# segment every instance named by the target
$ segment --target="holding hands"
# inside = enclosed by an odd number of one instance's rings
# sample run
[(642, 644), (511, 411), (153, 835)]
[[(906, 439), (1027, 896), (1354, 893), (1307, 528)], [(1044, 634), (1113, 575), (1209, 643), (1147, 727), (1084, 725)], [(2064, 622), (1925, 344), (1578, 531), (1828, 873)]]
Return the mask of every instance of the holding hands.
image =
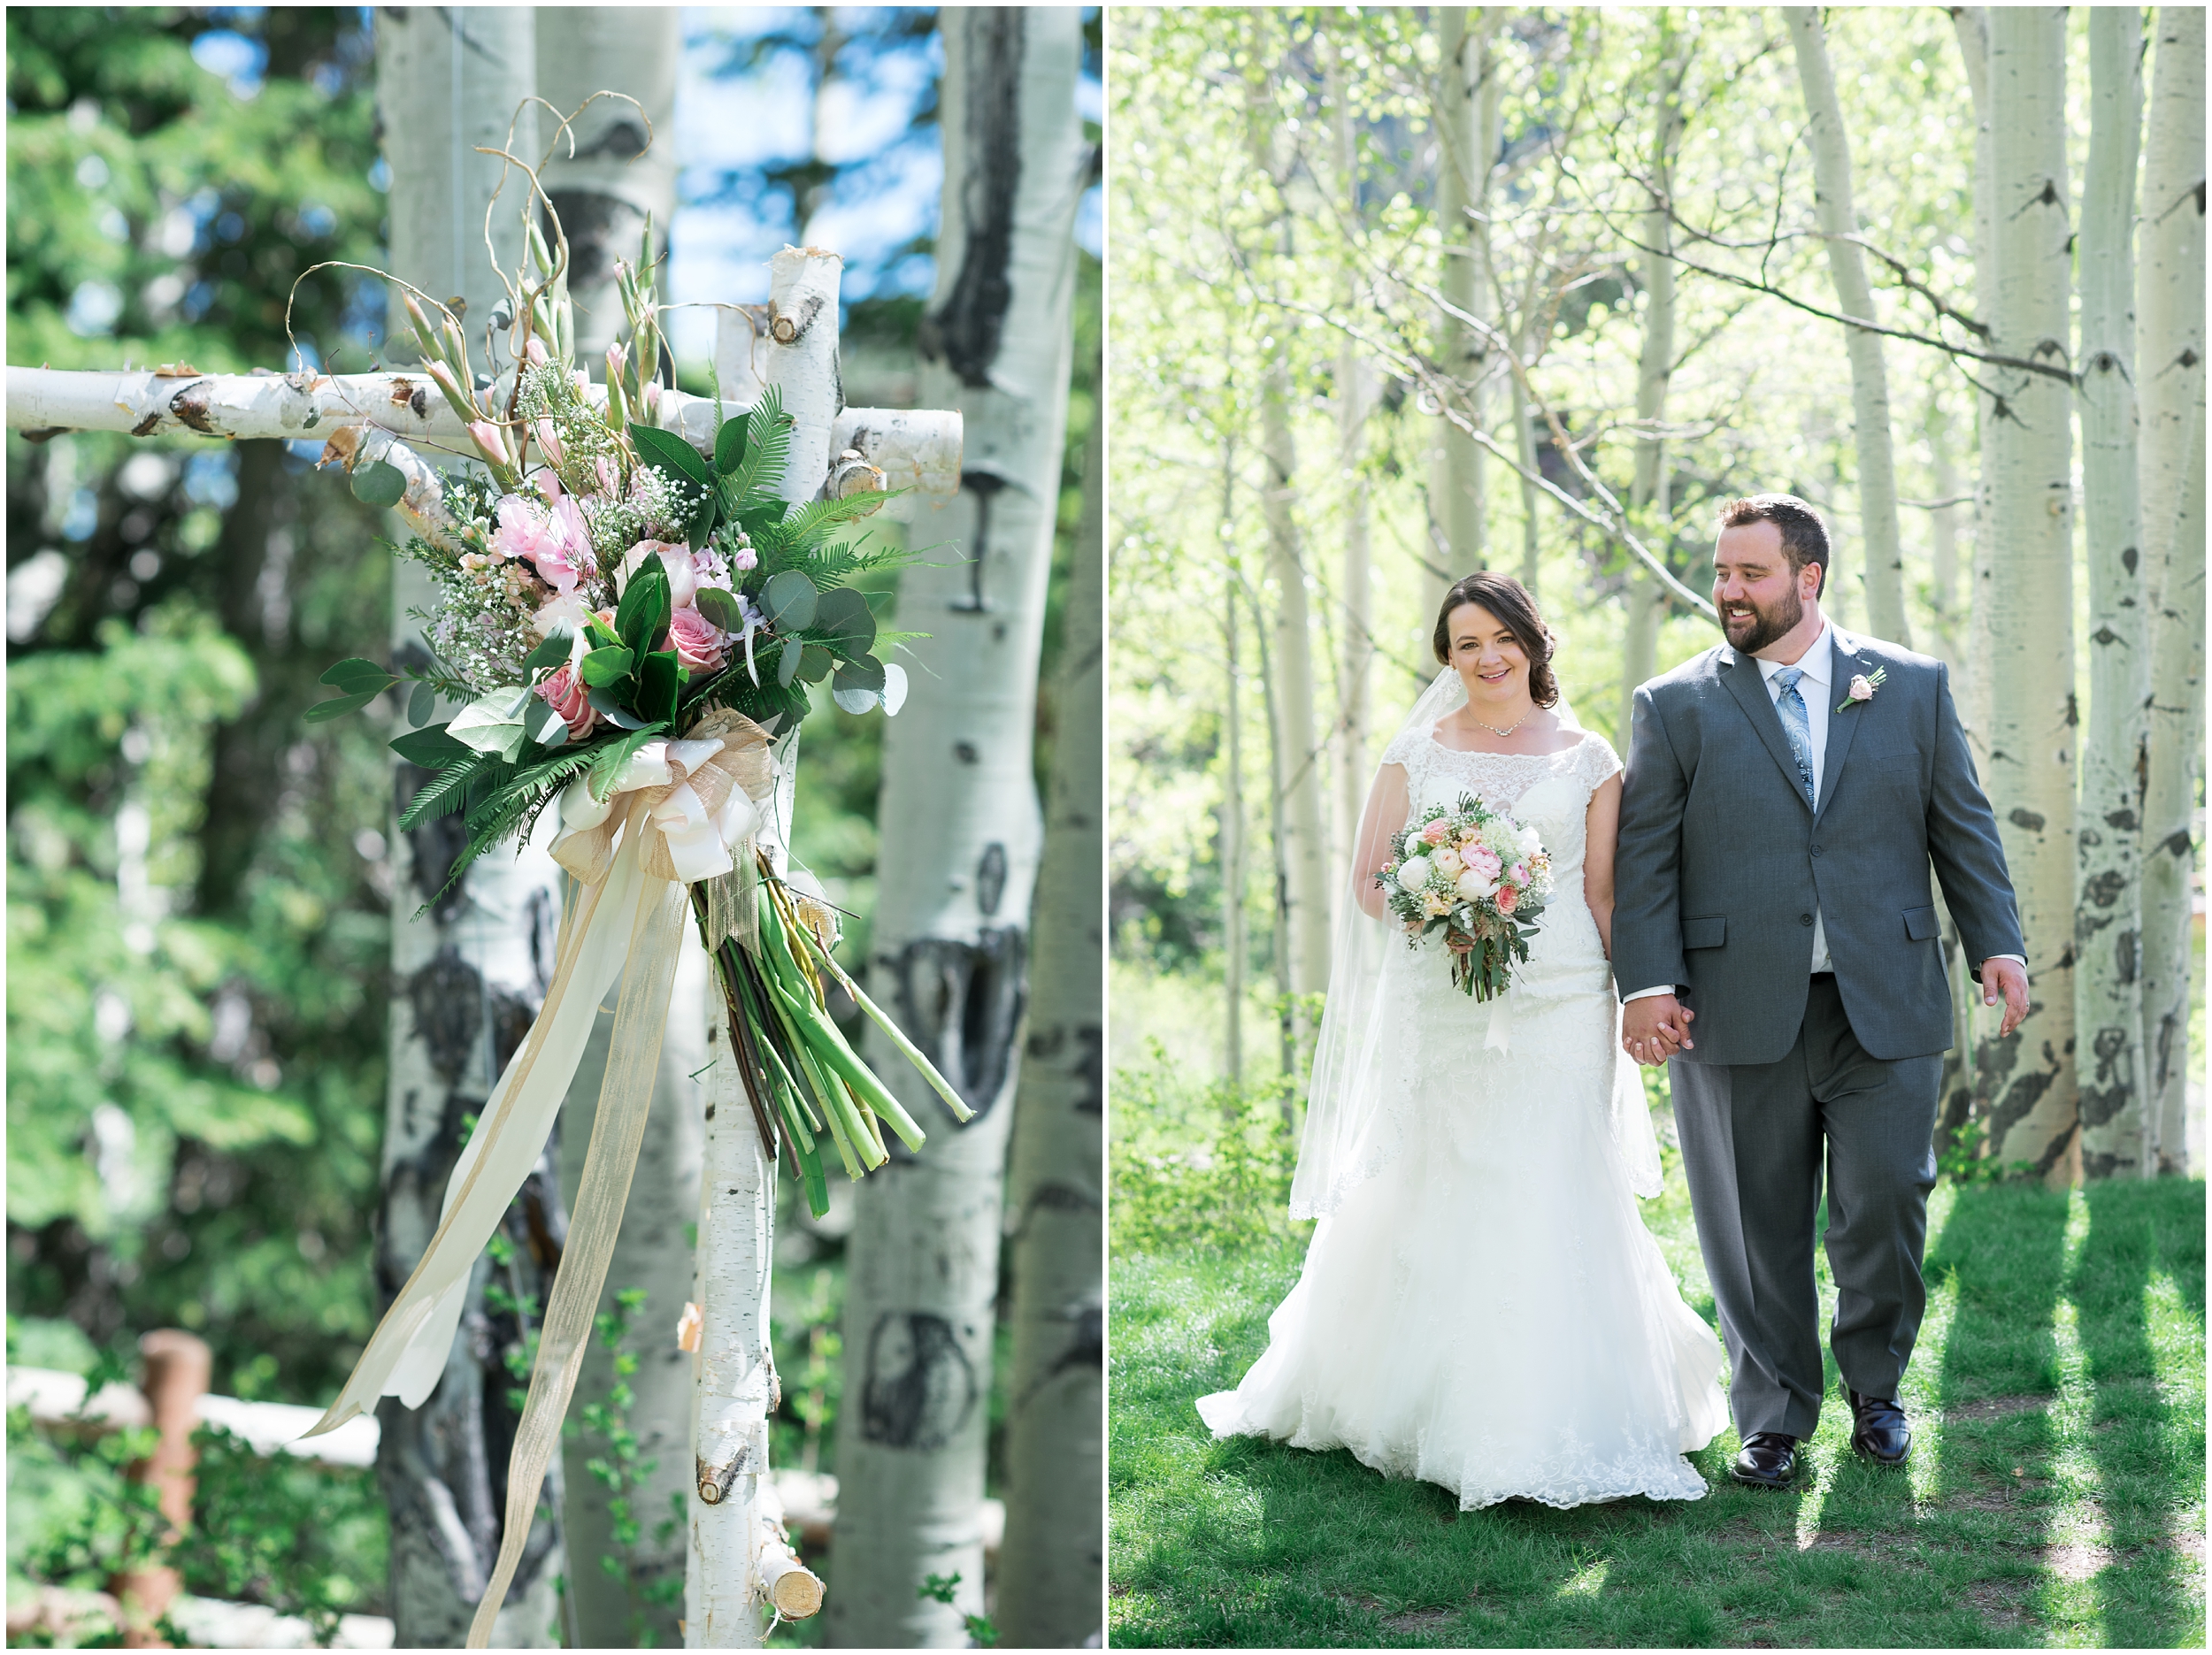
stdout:
[(1697, 1014), (1679, 1003), (1671, 992), (1640, 997), (1628, 1001), (1623, 1009), (1622, 1047), (1634, 1061), (1643, 1066), (1656, 1066), (1666, 1062), (1678, 1049), (1694, 1049), (1695, 1044), (1689, 1037), (1689, 1025)]

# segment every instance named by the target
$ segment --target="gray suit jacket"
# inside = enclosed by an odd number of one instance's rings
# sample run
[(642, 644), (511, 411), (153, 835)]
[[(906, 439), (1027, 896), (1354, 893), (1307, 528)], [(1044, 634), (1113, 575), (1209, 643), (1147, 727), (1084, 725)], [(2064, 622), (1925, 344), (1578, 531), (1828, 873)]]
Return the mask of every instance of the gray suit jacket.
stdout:
[(1953, 1023), (1929, 874), (1933, 866), (1973, 972), (1991, 955), (2026, 953), (1992, 808), (1979, 785), (1940, 662), (1881, 642), (1847, 636), (1831, 624), (1832, 686), (1886, 670), (1873, 699), (1830, 714), (1817, 816), (1805, 798), (1786, 736), (1755, 661), (1723, 644), (1638, 688), (1621, 808), (1612, 939), (1616, 980), (1623, 994), (1671, 982), (1698, 1015), (1685, 1061), (1754, 1065), (1780, 1061), (1793, 1045), (1805, 1009), (1816, 906), (1852, 1031), (1868, 1054), (1884, 1061), (1941, 1053), (1953, 1044)]

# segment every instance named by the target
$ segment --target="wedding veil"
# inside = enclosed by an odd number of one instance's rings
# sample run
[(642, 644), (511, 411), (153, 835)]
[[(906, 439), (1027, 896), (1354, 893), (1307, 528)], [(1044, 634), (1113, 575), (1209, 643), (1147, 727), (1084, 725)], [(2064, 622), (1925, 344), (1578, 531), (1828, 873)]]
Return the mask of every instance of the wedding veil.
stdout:
[[(1357, 900), (1387, 855), (1379, 816), (1384, 766), (1397, 763), (1409, 739), (1425, 739), (1435, 724), (1466, 703), (1466, 689), (1457, 672), (1448, 666), (1429, 684), (1394, 735), (1371, 776), (1336, 921), (1330, 982), (1310, 1077), (1305, 1122), (1290, 1197), (1293, 1218), (1317, 1218), (1333, 1211), (1350, 1190), (1398, 1153), (1402, 1114), (1381, 1107), (1386, 1042), (1396, 1037), (1380, 987), (1386, 949), (1404, 943), (1397, 924), (1369, 916)], [(1656, 1195), (1661, 1175), (1656, 1143), (1637, 1073), (1617, 1054), (1617, 1080), (1611, 1109), (1613, 1133), (1638, 1195)], [(1554, 709), (1564, 726), (1582, 729), (1563, 696)], [(1471, 1035), (1471, 1056), (1479, 1045)]]

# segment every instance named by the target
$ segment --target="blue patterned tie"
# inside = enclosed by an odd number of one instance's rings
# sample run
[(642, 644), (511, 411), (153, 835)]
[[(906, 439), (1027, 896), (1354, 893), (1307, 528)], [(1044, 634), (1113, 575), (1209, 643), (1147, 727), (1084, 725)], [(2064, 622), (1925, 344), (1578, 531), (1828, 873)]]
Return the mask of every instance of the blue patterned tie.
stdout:
[(1773, 680), (1781, 689), (1775, 703), (1793, 752), (1809, 804), (1813, 803), (1816, 796), (1808, 710), (1797, 687), (1803, 670), (1793, 667), (1778, 670)]

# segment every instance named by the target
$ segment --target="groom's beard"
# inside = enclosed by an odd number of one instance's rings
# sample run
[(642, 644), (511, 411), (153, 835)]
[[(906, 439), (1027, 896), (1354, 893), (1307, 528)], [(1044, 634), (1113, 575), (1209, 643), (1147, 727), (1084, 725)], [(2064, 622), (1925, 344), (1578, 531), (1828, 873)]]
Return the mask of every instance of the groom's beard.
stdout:
[(1740, 617), (1723, 609), (1723, 629), (1731, 645), (1745, 655), (1754, 655), (1789, 632), (1803, 617), (1803, 602), (1793, 586), (1778, 604), (1768, 609), (1749, 603), (1750, 615)]

